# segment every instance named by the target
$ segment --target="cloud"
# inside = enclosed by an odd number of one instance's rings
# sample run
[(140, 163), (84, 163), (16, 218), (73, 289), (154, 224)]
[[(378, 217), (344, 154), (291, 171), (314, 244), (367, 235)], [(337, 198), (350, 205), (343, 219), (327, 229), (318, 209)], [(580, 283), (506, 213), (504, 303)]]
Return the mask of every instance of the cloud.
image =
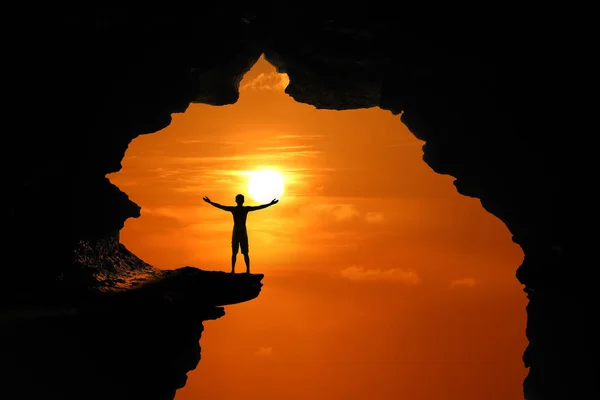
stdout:
[(273, 350), (272, 347), (261, 347), (255, 352), (255, 356), (262, 357), (267, 357), (272, 355), (273, 354)]
[(344, 278), (355, 281), (376, 281), (395, 282), (410, 285), (415, 285), (420, 283), (420, 280), (415, 271), (398, 268), (393, 268), (384, 270), (380, 269), (365, 269), (364, 267), (350, 266), (340, 271), (340, 275)]
[(283, 140), (292, 139), (305, 139), (303, 140), (309, 139), (313, 139), (326, 137), (324, 135), (316, 134), (304, 134), (300, 135), (288, 134), (284, 134), (282, 135), (278, 135), (274, 137), (277, 139), (285, 139)]
[(335, 205), (331, 208), (331, 212), (336, 219), (340, 221), (348, 220), (353, 218), (359, 215), (359, 212), (354, 205), (348, 204), (339, 204)]
[(282, 74), (275, 72), (269, 73), (261, 73), (257, 76), (249, 81), (240, 86), (240, 91), (252, 90), (257, 91), (279, 91), (283, 92), (289, 83), (289, 79), (287, 74)]
[(352, 219), (360, 215), (360, 213), (356, 207), (351, 204), (316, 204), (308, 207), (308, 211), (312, 214), (328, 217), (326, 218), (332, 218), (337, 221), (344, 221)]
[(364, 217), (366, 222), (373, 223), (379, 223), (383, 221), (384, 219), (384, 214), (380, 212), (367, 212)]
[(473, 287), (477, 284), (476, 283), (475, 279), (469, 278), (465, 278), (461, 279), (453, 280), (450, 283), (450, 288), (465, 287)]
[(183, 210), (176, 207), (162, 206), (164, 207), (143, 207), (141, 211), (141, 215), (145, 218), (150, 216), (158, 218), (160, 217), (169, 218), (175, 220), (181, 221), (181, 217), (190, 210)]
[[(382, 223), (384, 220), (384, 213), (380, 212), (368, 212), (364, 213), (360, 211), (356, 205), (348, 203), (335, 203), (329, 204), (325, 203), (308, 205), (304, 210), (304, 211), (318, 217), (320, 219), (332, 220), (338, 222), (347, 221), (361, 218), (368, 223)], [(320, 191), (324, 189), (324, 187), (318, 187), (313, 190), (316, 191)]]

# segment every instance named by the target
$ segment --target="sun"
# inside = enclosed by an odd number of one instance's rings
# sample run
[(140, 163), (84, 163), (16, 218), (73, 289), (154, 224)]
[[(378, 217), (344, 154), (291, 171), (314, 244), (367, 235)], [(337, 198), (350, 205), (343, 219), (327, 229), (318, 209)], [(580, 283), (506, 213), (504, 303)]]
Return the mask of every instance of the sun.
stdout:
[(279, 199), (282, 195), (284, 191), (284, 178), (279, 172), (272, 170), (262, 170), (258, 171), (249, 172), (248, 191), (251, 197), (256, 201), (262, 204), (267, 203), (276, 198)]

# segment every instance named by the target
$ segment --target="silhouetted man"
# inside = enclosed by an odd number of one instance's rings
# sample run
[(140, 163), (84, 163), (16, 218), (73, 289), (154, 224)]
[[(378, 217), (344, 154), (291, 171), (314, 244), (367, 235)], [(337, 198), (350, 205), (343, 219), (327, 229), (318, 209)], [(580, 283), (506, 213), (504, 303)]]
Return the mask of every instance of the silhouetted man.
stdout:
[(249, 246), (246, 225), (246, 221), (248, 212), (266, 208), (277, 203), (280, 200), (274, 199), (269, 203), (257, 206), (243, 206), (244, 201), (244, 197), (242, 194), (238, 194), (235, 199), (237, 206), (225, 206), (211, 201), (207, 196), (203, 197), (204, 201), (215, 207), (232, 213), (234, 222), (232, 234), (232, 242), (231, 273), (234, 273), (237, 255), (240, 248), (244, 258), (246, 268), (246, 272), (250, 274)]

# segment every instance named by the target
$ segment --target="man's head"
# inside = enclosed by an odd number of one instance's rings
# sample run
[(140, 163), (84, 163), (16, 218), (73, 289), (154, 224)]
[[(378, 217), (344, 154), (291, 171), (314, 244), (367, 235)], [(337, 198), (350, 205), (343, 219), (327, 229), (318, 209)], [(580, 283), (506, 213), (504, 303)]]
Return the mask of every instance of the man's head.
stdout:
[(237, 196), (236, 194), (235, 200), (238, 205), (242, 205), (244, 202), (244, 195), (240, 194), (238, 194)]

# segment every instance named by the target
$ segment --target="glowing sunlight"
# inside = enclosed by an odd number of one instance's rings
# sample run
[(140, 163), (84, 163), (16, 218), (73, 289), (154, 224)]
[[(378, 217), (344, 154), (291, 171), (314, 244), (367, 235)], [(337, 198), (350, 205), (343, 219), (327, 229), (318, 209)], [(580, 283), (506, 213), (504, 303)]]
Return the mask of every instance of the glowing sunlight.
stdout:
[(248, 192), (254, 200), (260, 203), (267, 203), (274, 199), (279, 199), (282, 195), (284, 191), (284, 179), (281, 173), (273, 170), (261, 170), (255, 171), (246, 172), (249, 178), (248, 183)]

